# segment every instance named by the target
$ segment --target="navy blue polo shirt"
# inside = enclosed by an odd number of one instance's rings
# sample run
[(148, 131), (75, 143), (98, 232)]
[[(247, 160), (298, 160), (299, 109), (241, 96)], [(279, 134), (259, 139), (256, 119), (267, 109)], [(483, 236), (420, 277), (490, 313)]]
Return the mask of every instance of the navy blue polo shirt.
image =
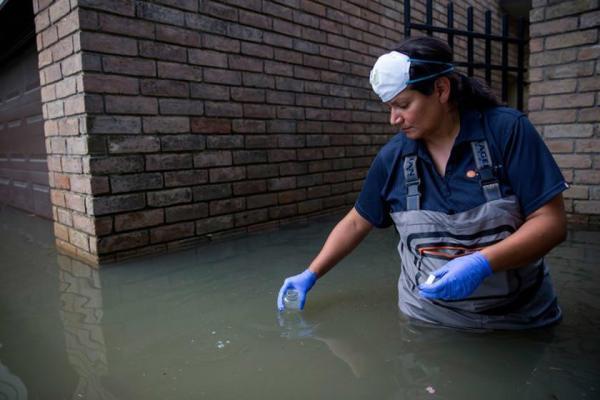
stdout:
[(418, 158), (417, 167), (420, 180), (421, 209), (453, 214), (476, 207), (486, 202), (478, 176), (467, 172), (477, 170), (470, 142), (477, 140), (487, 140), (503, 196), (516, 195), (524, 218), (569, 187), (560, 170), (542, 139), (525, 115), (514, 109), (503, 107), (496, 107), (481, 111), (471, 110), (462, 112), (460, 118), (460, 130), (451, 151), (444, 177), (440, 176), (423, 142), (409, 139), (402, 133), (397, 134), (381, 149), (372, 163), (355, 206), (358, 213), (376, 227), (387, 227), (393, 223), (389, 214), (406, 210), (406, 188), (403, 167), (404, 156), (415, 153)]

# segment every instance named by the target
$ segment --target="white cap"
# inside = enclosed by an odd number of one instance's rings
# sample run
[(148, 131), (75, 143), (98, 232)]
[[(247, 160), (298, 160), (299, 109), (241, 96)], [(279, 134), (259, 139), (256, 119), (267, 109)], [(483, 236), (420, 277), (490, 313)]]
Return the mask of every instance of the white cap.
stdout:
[(372, 69), (370, 73), (370, 82), (375, 93), (380, 97), (383, 102), (387, 102), (391, 100), (408, 86), (410, 78), (410, 58), (406, 55), (396, 51), (392, 51), (379, 57)]

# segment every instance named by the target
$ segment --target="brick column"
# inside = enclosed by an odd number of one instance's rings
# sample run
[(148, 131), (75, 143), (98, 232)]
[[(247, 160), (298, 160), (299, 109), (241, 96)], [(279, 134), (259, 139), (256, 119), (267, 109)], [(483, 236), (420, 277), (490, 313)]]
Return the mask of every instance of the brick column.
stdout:
[(529, 115), (532, 122), (537, 126), (571, 186), (565, 193), (567, 211), (572, 222), (600, 224), (600, 76), (600, 62), (599, 27), (600, 13), (597, 0), (572, 1), (534, 0), (530, 16), (530, 66)]
[(108, 190), (106, 178), (92, 178), (86, 165), (88, 157), (93, 146), (87, 135), (85, 116), (86, 109), (93, 105), (94, 99), (84, 93), (83, 82), (83, 73), (78, 10), (67, 0), (50, 1), (46, 0), (35, 0), (34, 5), (37, 40), (41, 93), (48, 160), (54, 230), (58, 247), (90, 262), (97, 262), (96, 237), (97, 231), (90, 204), (93, 194)]

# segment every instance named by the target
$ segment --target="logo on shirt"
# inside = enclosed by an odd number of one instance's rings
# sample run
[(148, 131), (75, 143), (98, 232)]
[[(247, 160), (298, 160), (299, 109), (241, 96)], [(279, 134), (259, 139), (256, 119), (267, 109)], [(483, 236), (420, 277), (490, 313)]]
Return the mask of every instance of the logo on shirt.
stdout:
[(474, 142), (475, 148), (481, 165), (487, 165), (491, 164), (487, 154), (485, 142)]

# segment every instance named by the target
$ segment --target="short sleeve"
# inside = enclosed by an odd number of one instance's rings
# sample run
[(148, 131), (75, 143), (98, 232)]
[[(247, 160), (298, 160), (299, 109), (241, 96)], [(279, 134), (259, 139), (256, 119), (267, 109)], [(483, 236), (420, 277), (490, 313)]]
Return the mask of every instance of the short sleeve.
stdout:
[(387, 180), (388, 174), (379, 154), (374, 160), (369, 170), (358, 198), (355, 204), (355, 208), (360, 215), (376, 227), (383, 228), (390, 226), (393, 222), (389, 214), (389, 205), (382, 196), (383, 189)]
[(515, 122), (504, 152), (504, 162), (509, 183), (518, 199), (523, 213), (526, 217), (541, 207), (560, 193), (569, 188), (556, 162), (539, 134), (531, 123), (525, 116), (521, 115)]

